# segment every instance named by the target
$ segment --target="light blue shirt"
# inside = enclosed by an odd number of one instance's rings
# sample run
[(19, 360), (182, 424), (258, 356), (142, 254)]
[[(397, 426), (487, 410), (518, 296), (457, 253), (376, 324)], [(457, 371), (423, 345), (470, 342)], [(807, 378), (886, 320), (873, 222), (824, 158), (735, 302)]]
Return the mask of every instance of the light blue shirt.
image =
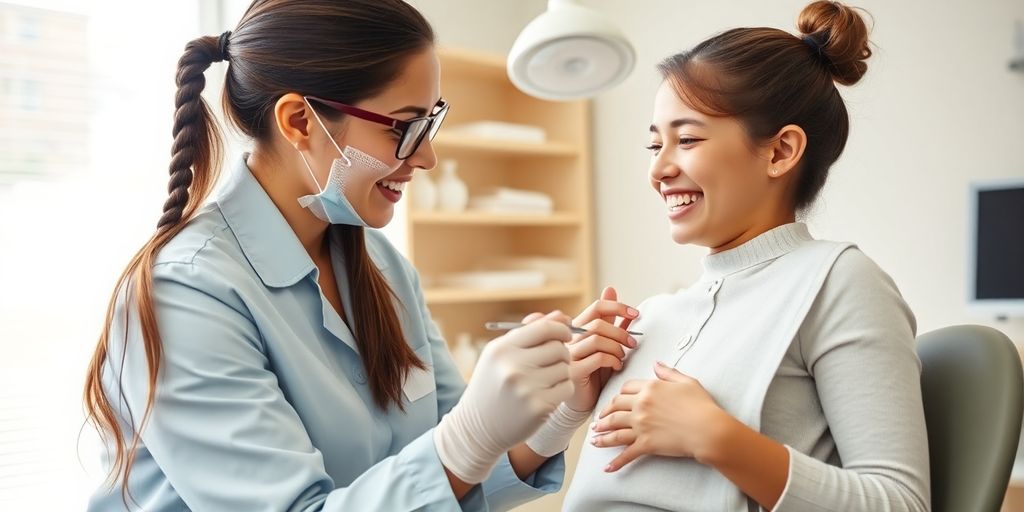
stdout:
[[(367, 249), (402, 304), (397, 310), (407, 342), (431, 370), (417, 387), (428, 394), (412, 401), (405, 395), (405, 412), (393, 406), (385, 411), (375, 407), (352, 333), (319, 291), (316, 267), (275, 205), (241, 160), (220, 195), (161, 250), (153, 269), (153, 295), (164, 354), (153, 409), (139, 444), (129, 485), (133, 499), (145, 511), (322, 511), (487, 510), (509, 508), (559, 489), (564, 473), (564, 458), (555, 456), (523, 483), (504, 456), (488, 479), (457, 503), (437, 455), (431, 431), (460, 398), (465, 385), (426, 307), (416, 271), (378, 231), (366, 229)], [(140, 421), (148, 393), (148, 369), (134, 309), (125, 328), (125, 299), (120, 293), (103, 382), (110, 401), (129, 405), (132, 416), (119, 406), (121, 428), (130, 434)], [(124, 510), (120, 485), (100, 488), (90, 501), (89, 511)], [(346, 278), (337, 239), (332, 237), (332, 259), (347, 318), (352, 319), (352, 292)]]

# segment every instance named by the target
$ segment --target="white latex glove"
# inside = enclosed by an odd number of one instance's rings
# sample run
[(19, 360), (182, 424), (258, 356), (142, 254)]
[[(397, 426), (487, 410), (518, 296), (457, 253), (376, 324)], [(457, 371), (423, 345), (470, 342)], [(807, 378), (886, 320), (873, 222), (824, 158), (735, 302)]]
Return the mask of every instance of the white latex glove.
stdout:
[(509, 450), (526, 439), (542, 425), (557, 406), (573, 394), (573, 386), (569, 373), (569, 352), (565, 345), (572, 337), (568, 325), (550, 320), (540, 320), (513, 330), (487, 344), (482, 352), (466, 390), (459, 401), (448, 414), (443, 417), (434, 432), (434, 441), (441, 462), (450, 472), (466, 483), (475, 484), (486, 480), (499, 458)]
[(566, 450), (570, 443), (573, 436), (580, 426), (584, 424), (591, 415), (591, 411), (576, 411), (563, 402), (543, 425), (526, 442), (527, 446), (537, 454), (546, 457), (551, 457)]

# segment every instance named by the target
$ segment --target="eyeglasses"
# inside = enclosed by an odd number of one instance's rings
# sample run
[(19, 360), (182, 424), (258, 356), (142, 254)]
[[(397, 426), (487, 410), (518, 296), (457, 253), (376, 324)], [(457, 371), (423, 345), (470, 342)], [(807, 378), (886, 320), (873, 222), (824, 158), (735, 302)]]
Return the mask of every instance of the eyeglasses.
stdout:
[(361, 109), (353, 106), (312, 96), (306, 96), (306, 100), (311, 100), (340, 112), (368, 121), (389, 126), (402, 132), (395, 153), (396, 158), (403, 160), (408, 158), (416, 152), (425, 137), (433, 140), (443, 121), (449, 109), (449, 104), (443, 99), (439, 100), (429, 115), (406, 120), (397, 119)]

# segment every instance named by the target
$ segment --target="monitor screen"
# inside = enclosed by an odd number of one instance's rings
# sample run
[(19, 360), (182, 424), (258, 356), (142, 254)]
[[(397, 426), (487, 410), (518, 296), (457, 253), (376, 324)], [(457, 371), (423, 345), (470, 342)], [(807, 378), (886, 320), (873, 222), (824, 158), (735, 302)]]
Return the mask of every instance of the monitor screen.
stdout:
[(974, 207), (973, 244), (974, 276), (972, 299), (976, 301), (1024, 301), (1024, 182), (1014, 184), (980, 186), (975, 189), (973, 198)]

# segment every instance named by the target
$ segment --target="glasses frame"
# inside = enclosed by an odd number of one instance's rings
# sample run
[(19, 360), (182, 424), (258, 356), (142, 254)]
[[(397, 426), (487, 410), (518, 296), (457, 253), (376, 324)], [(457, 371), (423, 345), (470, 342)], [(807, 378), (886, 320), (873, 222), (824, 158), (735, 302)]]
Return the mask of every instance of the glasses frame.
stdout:
[[(442, 98), (435, 105), (430, 115), (404, 120), (398, 119), (366, 110), (350, 105), (335, 101), (313, 96), (303, 96), (308, 100), (314, 101), (332, 109), (364, 120), (388, 126), (394, 129), (401, 130), (401, 134), (395, 152), (395, 157), (400, 160), (404, 160), (416, 153), (424, 138), (429, 135), (429, 140), (433, 140), (449, 109), (449, 103)], [(402, 149), (408, 141), (407, 138), (413, 135), (412, 128), (423, 121), (429, 124), (416, 137), (410, 149), (403, 154)]]

